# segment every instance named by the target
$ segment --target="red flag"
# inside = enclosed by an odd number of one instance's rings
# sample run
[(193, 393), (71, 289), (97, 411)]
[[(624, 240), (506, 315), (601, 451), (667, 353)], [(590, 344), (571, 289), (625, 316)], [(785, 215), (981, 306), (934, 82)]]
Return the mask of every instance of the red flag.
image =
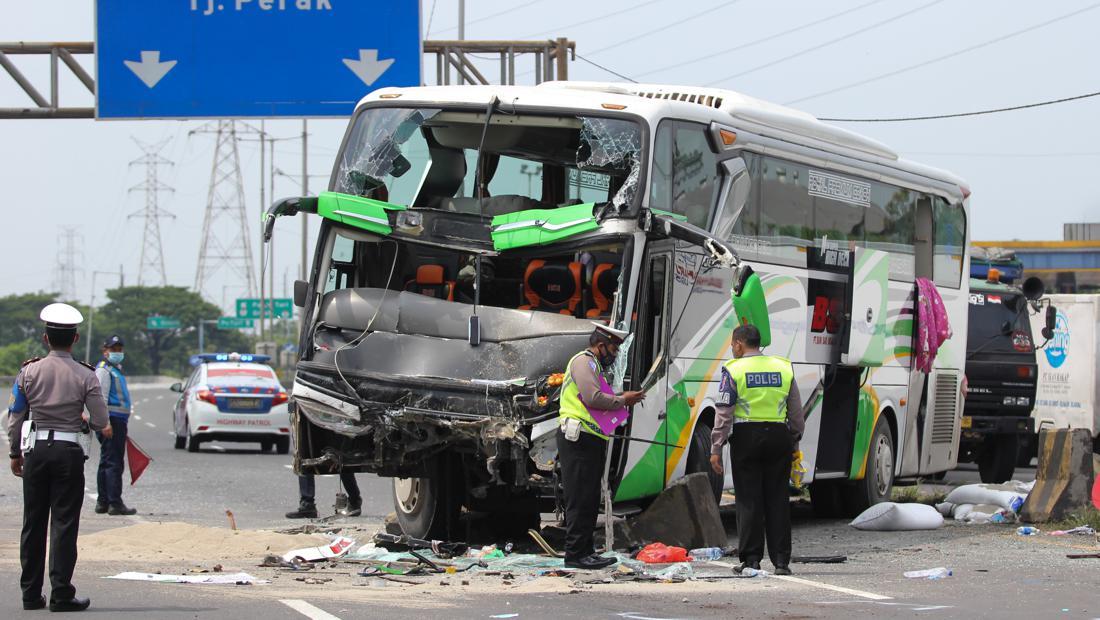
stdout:
[(131, 475), (131, 485), (135, 484), (146, 468), (153, 459), (128, 435), (126, 448), (127, 454), (127, 458)]

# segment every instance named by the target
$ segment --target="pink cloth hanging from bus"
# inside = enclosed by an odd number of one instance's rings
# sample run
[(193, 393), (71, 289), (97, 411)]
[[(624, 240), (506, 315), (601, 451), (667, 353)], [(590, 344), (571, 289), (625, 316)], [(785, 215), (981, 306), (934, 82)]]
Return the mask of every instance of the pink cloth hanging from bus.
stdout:
[(917, 323), (914, 338), (914, 356), (917, 369), (928, 374), (932, 369), (935, 358), (939, 348), (952, 334), (947, 313), (942, 300), (934, 283), (926, 278), (916, 278), (917, 293), (916, 306)]

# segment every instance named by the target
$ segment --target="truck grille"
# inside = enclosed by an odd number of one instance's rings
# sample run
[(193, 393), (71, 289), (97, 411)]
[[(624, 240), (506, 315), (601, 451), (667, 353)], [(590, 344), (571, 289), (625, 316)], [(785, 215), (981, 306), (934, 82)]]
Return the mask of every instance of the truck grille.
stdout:
[(955, 422), (955, 416), (959, 391), (959, 376), (957, 371), (940, 371), (937, 375), (933, 400), (933, 417), (931, 435), (931, 444), (951, 444), (954, 436)]

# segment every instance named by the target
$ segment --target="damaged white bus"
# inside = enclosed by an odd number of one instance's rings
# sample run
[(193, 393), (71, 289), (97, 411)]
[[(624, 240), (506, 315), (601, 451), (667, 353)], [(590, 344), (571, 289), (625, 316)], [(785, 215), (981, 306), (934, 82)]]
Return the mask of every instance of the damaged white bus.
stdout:
[[(268, 212), (268, 237), (276, 217), (308, 213), (322, 220), (310, 281), (295, 283), (295, 299), (304, 316), (292, 403), (296, 471), (322, 474), (348, 470), (392, 477), (397, 520), (407, 534), (442, 537), (455, 528), (461, 512), (498, 514), (499, 520), (525, 530), (556, 505), (555, 438), (561, 374), (571, 356), (585, 347), (594, 320), (631, 331), (612, 379), (620, 388), (649, 390), (612, 445), (610, 480), (617, 504), (643, 503), (685, 473), (708, 472), (717, 495), (731, 484), (709, 472), (708, 455), (721, 362), (730, 356), (730, 331), (740, 321), (761, 326), (769, 353), (791, 358), (806, 405), (807, 429), (802, 444), (814, 508), (821, 514), (851, 514), (888, 497), (894, 481), (950, 470), (956, 465), (967, 315), (967, 187), (948, 173), (905, 161), (876, 141), (819, 122), (809, 115), (723, 90), (651, 85), (556, 82), (534, 87), (467, 86), (382, 89), (367, 96), (354, 112), (326, 192), (317, 197), (280, 200)], [(914, 366), (916, 277), (935, 281), (956, 335), (939, 349), (931, 374)]]

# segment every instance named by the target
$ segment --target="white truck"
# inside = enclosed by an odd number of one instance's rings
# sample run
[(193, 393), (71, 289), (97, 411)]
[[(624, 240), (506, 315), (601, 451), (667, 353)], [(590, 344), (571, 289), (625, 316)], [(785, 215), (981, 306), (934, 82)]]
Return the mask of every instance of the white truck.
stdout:
[[(1036, 401), (1032, 414), (1037, 434), (1042, 428), (1088, 428), (1093, 437), (1094, 451), (1100, 452), (1100, 382), (1098, 378), (1098, 364), (1100, 360), (1100, 295), (1054, 294), (1047, 296), (1056, 313), (1054, 335), (1037, 354), (1038, 374)], [(1044, 312), (1032, 315), (1032, 327), (1035, 334), (1039, 334), (1045, 323)]]

